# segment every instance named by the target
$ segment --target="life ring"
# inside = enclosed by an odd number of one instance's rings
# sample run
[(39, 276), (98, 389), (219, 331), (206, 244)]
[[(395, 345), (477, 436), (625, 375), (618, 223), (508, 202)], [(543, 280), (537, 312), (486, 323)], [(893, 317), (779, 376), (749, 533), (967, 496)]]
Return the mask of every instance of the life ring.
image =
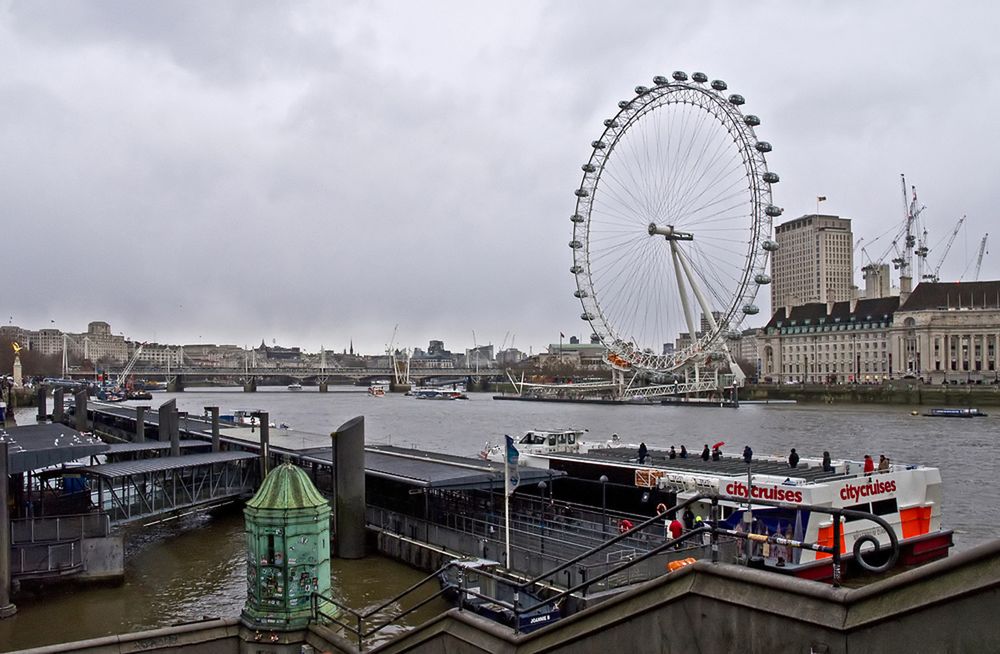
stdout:
[(633, 524), (630, 520), (626, 519), (622, 519), (619, 523), (619, 533), (623, 534), (629, 531), (633, 528)]
[(662, 514), (667, 512), (668, 508), (665, 504), (661, 502), (656, 506), (656, 510), (657, 514)]
[(667, 564), (667, 568), (668, 572), (672, 572), (683, 567), (690, 565), (696, 562), (696, 559), (692, 557), (688, 557), (688, 558), (672, 561)]

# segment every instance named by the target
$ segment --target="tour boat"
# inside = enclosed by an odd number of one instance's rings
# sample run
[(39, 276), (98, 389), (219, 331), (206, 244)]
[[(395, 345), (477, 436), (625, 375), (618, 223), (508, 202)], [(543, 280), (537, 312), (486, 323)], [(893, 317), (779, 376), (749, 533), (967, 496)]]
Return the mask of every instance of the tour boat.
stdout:
[(959, 418), (986, 417), (987, 414), (975, 408), (934, 408), (929, 411), (931, 412), (922, 414), (927, 417), (946, 417)]
[(296, 382), (288, 385), (287, 388), (290, 391), (301, 391), (303, 387), (302, 388), (302, 384)]
[(456, 605), (487, 618), (511, 627), (517, 626), (519, 633), (528, 633), (559, 620), (562, 615), (558, 604), (544, 604), (539, 596), (524, 589), (517, 589), (518, 580), (504, 578), (504, 568), (499, 562), (485, 559), (454, 560), (438, 574), (438, 579), (445, 598)]
[[(519, 455), (519, 465), (543, 468), (549, 468), (548, 455), (559, 453), (585, 453), (591, 450), (615, 447), (631, 447), (621, 443), (617, 434), (613, 434), (608, 441), (595, 443), (582, 440), (587, 431), (587, 429), (570, 429), (549, 430), (536, 429), (529, 431), (514, 443)], [(502, 462), (504, 457), (503, 444), (491, 445), (488, 441), (480, 455), (484, 460)]]
[(410, 392), (411, 395), (417, 399), (450, 400), (468, 399), (468, 396), (463, 392), (455, 390), (426, 388), (422, 388)]
[[(634, 486), (636, 495), (648, 495), (650, 507), (664, 501), (666, 509), (699, 493), (718, 496), (725, 528), (746, 529), (747, 504), (739, 498), (753, 497), (780, 502), (780, 507), (752, 505), (754, 531), (827, 546), (833, 546), (833, 517), (829, 514), (809, 510), (809, 506), (849, 509), (871, 513), (885, 520), (893, 528), (900, 546), (899, 564), (910, 565), (945, 557), (953, 543), (953, 531), (943, 528), (941, 519), (942, 485), (939, 469), (922, 465), (891, 463), (886, 470), (865, 474), (862, 461), (834, 460), (826, 470), (820, 458), (802, 457), (796, 468), (790, 468), (786, 458), (777, 456), (754, 456), (751, 463), (752, 485), (748, 483), (747, 464), (738, 456), (724, 456), (718, 461), (703, 461), (699, 455), (670, 459), (661, 451), (650, 451), (650, 462), (638, 465), (633, 448), (603, 447), (577, 452), (532, 452), (533, 464), (565, 472), (569, 478), (593, 480), (603, 477), (619, 486)], [(773, 556), (765, 557), (765, 566), (804, 578), (825, 579), (832, 575), (832, 555), (805, 549), (784, 551), (778, 547), (770, 547)], [(841, 549), (843, 561), (852, 559), (855, 542), (867, 535), (878, 539), (883, 557), (890, 542), (884, 530), (871, 520), (847, 519), (841, 523)], [(697, 501), (692, 508), (696, 517), (710, 520), (711, 498)], [(572, 480), (560, 482), (564, 491), (572, 487)], [(864, 544), (862, 552), (872, 549), (871, 544)]]
[(384, 397), (386, 393), (390, 391), (390, 382), (386, 380), (376, 380), (371, 383), (368, 389), (368, 395), (375, 397)]
[[(261, 412), (256, 409), (235, 409), (232, 414), (226, 414), (218, 416), (221, 422), (231, 423), (237, 426), (254, 427), (260, 425), (260, 419), (253, 414)], [(269, 427), (275, 428), (280, 426), (269, 420)], [(279, 428), (287, 428), (287, 425), (282, 424)]]

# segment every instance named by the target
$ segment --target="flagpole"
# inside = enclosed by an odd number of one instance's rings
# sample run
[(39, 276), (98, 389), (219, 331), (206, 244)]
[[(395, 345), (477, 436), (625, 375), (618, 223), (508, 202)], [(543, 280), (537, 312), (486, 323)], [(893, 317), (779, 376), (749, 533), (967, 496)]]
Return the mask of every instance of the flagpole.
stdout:
[(509, 468), (509, 462), (508, 449), (505, 445), (504, 454), (504, 490), (505, 500), (504, 504), (505, 518), (505, 566), (510, 570), (510, 540), (509, 517), (509, 501), (510, 493), (508, 488), (510, 483)]

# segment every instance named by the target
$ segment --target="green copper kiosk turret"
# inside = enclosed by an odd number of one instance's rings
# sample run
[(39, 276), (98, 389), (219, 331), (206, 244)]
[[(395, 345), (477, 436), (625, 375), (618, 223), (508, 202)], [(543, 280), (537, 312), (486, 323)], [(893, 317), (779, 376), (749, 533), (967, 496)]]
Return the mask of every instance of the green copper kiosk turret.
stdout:
[(283, 464), (270, 471), (253, 498), (246, 504), (245, 517), (247, 544), (247, 598), (241, 620), (250, 628), (275, 632), (305, 629), (310, 621), (312, 592), (318, 592), (329, 596), (331, 583), (330, 552), (330, 507), (328, 501), (321, 495), (303, 470), (291, 464)]

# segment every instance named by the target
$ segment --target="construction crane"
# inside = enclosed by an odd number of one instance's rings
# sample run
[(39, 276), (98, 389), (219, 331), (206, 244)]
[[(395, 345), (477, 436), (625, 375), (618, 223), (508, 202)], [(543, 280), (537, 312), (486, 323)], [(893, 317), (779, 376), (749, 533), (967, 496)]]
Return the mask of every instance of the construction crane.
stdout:
[(921, 279), (935, 283), (940, 282), (939, 272), (951, 248), (953, 243), (967, 216), (963, 215), (958, 221), (949, 238), (945, 246), (937, 265), (932, 273), (922, 275)]
[[(918, 248), (916, 233), (919, 229), (917, 221), (925, 206), (918, 207), (917, 195), (915, 186), (911, 186), (912, 194), (912, 199), (908, 199), (905, 175), (901, 174), (901, 178), (904, 208), (904, 227), (893, 244), (896, 250), (896, 257), (892, 259), (892, 263), (900, 272), (900, 277), (908, 277), (912, 279), (912, 256), (915, 251), (926, 251), (923, 241)], [(917, 258), (919, 266), (922, 272), (923, 260), (926, 252)], [(903, 244), (901, 249), (898, 242), (902, 236)]]
[(988, 237), (988, 233), (986, 233), (983, 238), (980, 244), (977, 260), (974, 279), (973, 281), (978, 281), (980, 273), (983, 258), (985, 251), (987, 241)]

